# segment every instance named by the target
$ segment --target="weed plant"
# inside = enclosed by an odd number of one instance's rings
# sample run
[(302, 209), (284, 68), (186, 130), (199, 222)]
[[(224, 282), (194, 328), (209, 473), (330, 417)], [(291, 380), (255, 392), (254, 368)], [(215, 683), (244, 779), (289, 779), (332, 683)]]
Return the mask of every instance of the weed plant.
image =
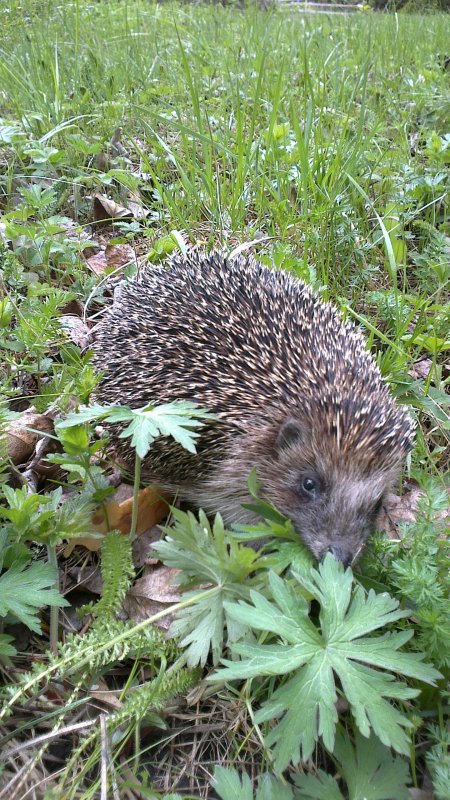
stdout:
[[(444, 14), (395, 15), (371, 13), (302, 15), (297, 9), (263, 9), (146, 2), (8, 2), (0, 0), (0, 338), (3, 400), (0, 410), (0, 562), (1, 651), (5, 672), (2, 718), (21, 722), (20, 741), (33, 744), (35, 721), (51, 726), (52, 736), (36, 745), (21, 774), (12, 773), (15, 730), (1, 729), (7, 758), (0, 797), (22, 796), (36, 784), (52, 738), (65, 737), (75, 716), (91, 702), (93, 711), (59, 775), (41, 774), (51, 797), (98, 797), (108, 784), (115, 795), (135, 789), (154, 798), (145, 730), (163, 728), (171, 697), (199, 682), (199, 669), (225, 662), (211, 675), (213, 690), (244, 707), (260, 746), (257, 760), (242, 734), (215, 773), (213, 787), (219, 798), (348, 800), (407, 798), (408, 788), (433, 784), (436, 800), (450, 799), (448, 692), (450, 649), (448, 538), (450, 262), (449, 184), (450, 144), (449, 17)], [(136, 198), (146, 213), (107, 225), (107, 234), (153, 263), (190, 242), (232, 250), (244, 244), (266, 263), (299, 275), (366, 330), (369, 345), (394, 393), (417, 420), (417, 442), (407, 470), (423, 493), (414, 522), (402, 527), (398, 541), (375, 536), (354, 575), (328, 559), (319, 569), (292, 537), (292, 528), (273, 510), (260, 503), (264, 521), (256, 533), (276, 540), (258, 555), (246, 543), (256, 532), (229, 533), (220, 522), (178, 512), (158, 551), (165, 563), (179, 570), (183, 596), (172, 627), (178, 646), (152, 628), (153, 617), (143, 623), (123, 623), (117, 616), (133, 577), (131, 543), (111, 532), (101, 556), (105, 590), (86, 635), (72, 634), (58, 644), (58, 610), (66, 602), (57, 591), (57, 554), (60, 543), (91, 532), (91, 509), (104, 503), (111, 492), (94, 423), (114, 414), (131, 425), (136, 449), (135, 499), (142, 454), (151, 443), (152, 426), (193, 446), (193, 427), (202, 422), (190, 407), (180, 420), (175, 409), (118, 410), (93, 408), (56, 426), (54, 465), (63, 468), (67, 502), (53, 484), (38, 492), (8, 460), (8, 427), (29, 405), (58, 419), (88, 402), (97, 380), (89, 356), (70, 340), (59, 319), (70, 304), (82, 304), (88, 317), (110, 302), (106, 281), (88, 270), (86, 258), (106, 231), (92, 212), (95, 193), (125, 207)], [(120, 684), (120, 707), (99, 716), (91, 693), (99, 680), (116, 680), (119, 666), (126, 676)], [(33, 632), (36, 657), (32, 671), (19, 670), (12, 624), (19, 622)], [(50, 605), (51, 655), (42, 660), (41, 610)], [(251, 759), (255, 787), (239, 765), (245, 752)]]

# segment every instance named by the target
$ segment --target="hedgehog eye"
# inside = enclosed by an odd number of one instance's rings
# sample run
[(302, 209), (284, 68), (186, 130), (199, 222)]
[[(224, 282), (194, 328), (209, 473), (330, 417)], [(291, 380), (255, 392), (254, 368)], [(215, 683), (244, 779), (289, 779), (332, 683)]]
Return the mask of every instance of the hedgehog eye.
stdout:
[(301, 486), (302, 492), (307, 499), (312, 499), (316, 496), (317, 488), (318, 488), (317, 481), (313, 477), (309, 476), (305, 476), (302, 481)]

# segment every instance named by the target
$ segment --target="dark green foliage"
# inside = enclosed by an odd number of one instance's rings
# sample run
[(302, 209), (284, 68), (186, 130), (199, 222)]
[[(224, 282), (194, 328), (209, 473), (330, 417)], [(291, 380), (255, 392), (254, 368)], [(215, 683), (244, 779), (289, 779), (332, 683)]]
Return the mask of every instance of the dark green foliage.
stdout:
[(417, 631), (418, 641), (422, 650), (427, 653), (434, 663), (448, 675), (450, 666), (450, 620), (449, 599), (450, 595), (448, 523), (446, 512), (448, 505), (447, 489), (437, 481), (421, 479), (425, 493), (418, 502), (417, 519), (413, 526), (404, 526), (400, 547), (395, 547), (386, 540), (379, 541), (376, 550), (377, 555), (375, 559), (368, 557), (367, 571), (374, 576), (413, 610)]

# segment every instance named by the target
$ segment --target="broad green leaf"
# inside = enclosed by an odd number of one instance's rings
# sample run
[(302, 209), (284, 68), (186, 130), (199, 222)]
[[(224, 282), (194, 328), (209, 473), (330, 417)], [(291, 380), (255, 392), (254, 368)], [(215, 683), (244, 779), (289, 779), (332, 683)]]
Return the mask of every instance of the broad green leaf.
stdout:
[(195, 441), (199, 434), (194, 429), (203, 426), (205, 420), (210, 420), (214, 419), (213, 415), (189, 401), (181, 401), (155, 406), (147, 405), (137, 409), (132, 409), (125, 406), (115, 405), (94, 405), (70, 415), (67, 419), (57, 424), (57, 431), (66, 429), (76, 425), (101, 419), (110, 423), (130, 423), (118, 434), (122, 438), (131, 437), (131, 443), (140, 459), (145, 458), (150, 447), (155, 438), (160, 435), (170, 436), (182, 446), (190, 452), (195, 453)]
[(272, 775), (264, 774), (258, 779), (258, 787), (255, 800), (292, 800), (293, 797), (292, 788), (280, 779)]
[(338, 763), (340, 772), (347, 784), (349, 795), (349, 800), (359, 800), (363, 798), (370, 800), (406, 800), (409, 796), (407, 786), (409, 782), (409, 768), (406, 760), (391, 754), (390, 750), (386, 747), (373, 735), (367, 739), (357, 732), (355, 738), (355, 747), (353, 747), (349, 739), (340, 735), (336, 740), (334, 755)]
[(79, 409), (78, 411), (68, 415), (66, 419), (58, 421), (55, 426), (56, 431), (67, 429), (78, 425), (96, 420), (103, 419), (107, 414), (112, 413), (113, 409), (121, 409), (121, 407), (119, 406), (94, 404), (87, 408)]
[[(180, 619), (175, 621), (171, 627), (171, 635), (177, 637), (182, 636), (184, 631), (188, 629), (188, 633), (184, 635), (180, 642), (181, 647), (186, 648), (187, 662), (190, 666), (200, 664), (204, 667), (210, 650), (212, 654), (213, 663), (218, 663), (222, 650), (224, 620), (223, 603), (223, 597), (220, 593), (200, 600), (194, 605), (188, 608), (185, 615)], [(198, 591), (184, 594), (184, 599), (188, 599), (192, 596), (197, 596)]]
[(214, 664), (219, 662), (225, 635), (228, 645), (242, 637), (247, 630), (246, 623), (229, 615), (226, 600), (248, 598), (252, 579), (248, 580), (250, 575), (257, 574), (262, 562), (257, 552), (251, 548), (240, 545), (224, 527), (221, 517), (217, 515), (212, 526), (203, 512), (199, 512), (199, 520), (192, 514), (173, 509), (176, 525), (166, 530), (167, 538), (155, 544), (156, 551), (166, 565), (183, 570), (177, 582), (187, 589), (206, 584), (210, 587), (216, 587), (217, 593), (203, 598), (201, 588), (183, 595), (185, 600), (195, 596), (200, 598), (191, 605), (179, 611), (170, 629), (171, 635), (180, 637), (182, 646), (187, 647), (186, 655), (189, 666), (204, 665), (210, 652)]
[[(346, 783), (348, 800), (405, 800), (409, 797), (407, 785), (409, 781), (409, 768), (406, 760), (394, 755), (373, 735), (367, 739), (357, 732), (355, 738), (355, 746), (353, 746), (348, 736), (337, 735), (333, 757), (342, 780)], [(294, 775), (294, 785), (301, 790), (301, 800), (344, 800), (336, 780), (330, 775), (320, 769), (316, 775), (308, 774)]]
[(89, 439), (87, 431), (83, 425), (79, 424), (68, 428), (61, 427), (61, 433), (58, 435), (61, 441), (67, 454), (74, 455), (83, 454), (87, 449), (89, 445)]
[(16, 655), (17, 652), (15, 647), (10, 643), (14, 640), (13, 637), (7, 634), (0, 633), (0, 656), (8, 657)]
[(262, 775), (258, 779), (258, 786), (254, 793), (253, 785), (248, 775), (244, 771), (241, 775), (233, 768), (228, 768), (216, 765), (212, 785), (221, 800), (292, 800), (293, 797), (292, 788), (283, 781), (267, 773)]
[(227, 768), (220, 766), (216, 766), (212, 786), (222, 800), (253, 800), (253, 792), (252, 783), (249, 777), (245, 772), (240, 776), (238, 772), (231, 768)]
[(301, 759), (306, 760), (312, 753), (317, 740), (320, 736), (328, 750), (333, 750), (335, 730), (338, 719), (336, 707), (337, 698), (331, 666), (323, 659), (316, 658), (312, 660), (292, 678), (280, 687), (255, 716), (255, 722), (263, 722), (274, 718), (286, 711), (278, 725), (272, 729), (266, 738), (267, 746), (275, 745), (276, 768), (281, 771), (281, 764), (298, 763)]
[[(294, 776), (294, 781), (296, 786), (301, 789), (301, 800), (346, 800), (339, 789), (337, 782), (333, 777), (322, 770), (318, 770), (317, 775), (308, 774), (298, 775)], [(361, 800), (362, 796), (357, 800)]]
[(37, 611), (47, 605), (62, 607), (70, 605), (53, 587), (55, 580), (55, 570), (50, 565), (38, 564), (27, 566), (22, 563), (14, 564), (0, 576), (0, 616), (5, 616), (10, 613), (36, 633), (41, 633), (40, 624), (37, 615)]
[(270, 575), (273, 602), (256, 592), (251, 592), (251, 602), (226, 603), (226, 612), (242, 624), (259, 631), (267, 631), (280, 638), (279, 643), (255, 644), (240, 642), (231, 646), (233, 652), (242, 657), (242, 661), (224, 661), (224, 666), (211, 680), (236, 679), (289, 674), (287, 681), (281, 684), (256, 715), (256, 722), (282, 717), (266, 738), (268, 746), (274, 745), (276, 770), (283, 770), (290, 761), (308, 760), (317, 741), (320, 737), (329, 751), (333, 752), (337, 717), (336, 704), (337, 698), (336, 681), (338, 677), (357, 725), (365, 737), (373, 731), (386, 746), (391, 746), (399, 752), (408, 752), (411, 723), (392, 701), (410, 699), (418, 694), (418, 689), (409, 687), (396, 678), (397, 673), (432, 684), (441, 676), (432, 666), (423, 663), (424, 654), (398, 651), (410, 638), (409, 632), (386, 633), (376, 637), (373, 631), (404, 617), (406, 613), (393, 598), (386, 594), (365, 593), (361, 586), (355, 586), (351, 569), (346, 570), (329, 554), (318, 570), (312, 569), (309, 577), (297, 576), (297, 580), (320, 604), (319, 625), (309, 617), (309, 609), (304, 599), (275, 574)]

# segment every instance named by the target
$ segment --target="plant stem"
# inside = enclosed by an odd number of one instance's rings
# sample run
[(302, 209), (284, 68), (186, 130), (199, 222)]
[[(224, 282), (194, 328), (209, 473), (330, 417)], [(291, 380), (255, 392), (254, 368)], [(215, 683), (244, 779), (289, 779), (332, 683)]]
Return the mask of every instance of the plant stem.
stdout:
[(138, 517), (139, 490), (140, 488), (141, 462), (141, 458), (136, 454), (135, 464), (134, 483), (133, 497), (132, 516), (130, 532), (130, 538), (132, 542), (136, 537)]
[[(57, 653), (57, 647), (59, 639), (59, 634), (58, 630), (59, 626), (59, 607), (52, 605), (50, 607), (50, 650), (55, 656)], [(59, 591), (59, 583), (57, 569), (56, 546), (51, 544), (47, 545), (48, 562), (55, 568), (57, 576), (56, 578), (55, 585), (56, 590)]]

